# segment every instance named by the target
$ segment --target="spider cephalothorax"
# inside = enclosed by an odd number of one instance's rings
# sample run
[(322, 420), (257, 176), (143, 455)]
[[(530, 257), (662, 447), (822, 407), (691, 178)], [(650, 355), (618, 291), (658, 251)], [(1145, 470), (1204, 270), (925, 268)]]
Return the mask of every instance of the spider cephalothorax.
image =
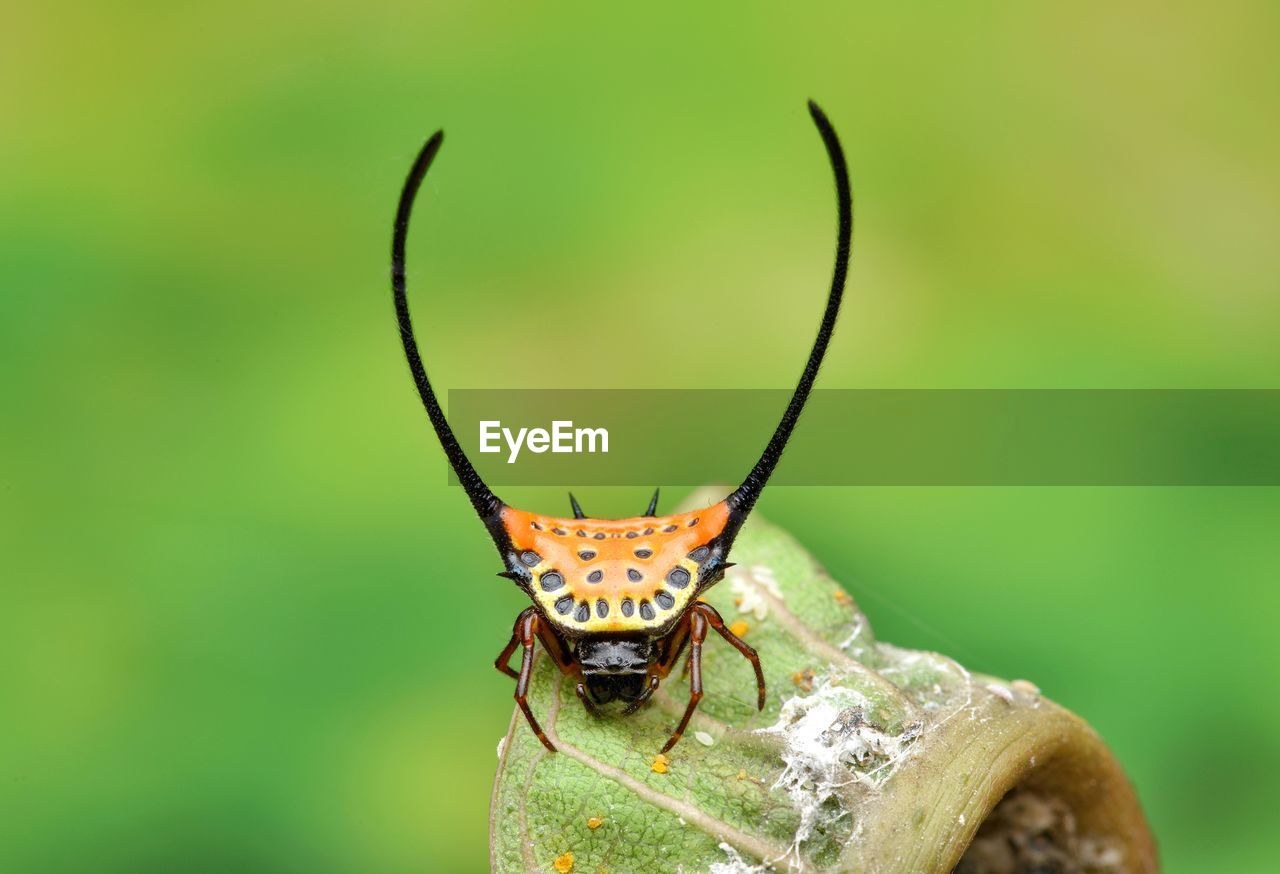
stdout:
[(573, 654), (585, 677), (588, 698), (595, 704), (605, 704), (615, 700), (631, 703), (641, 699), (647, 685), (648, 670), (652, 659), (653, 643), (643, 636), (629, 637), (612, 635), (607, 638), (584, 638), (578, 641)]
[[(507, 567), (500, 575), (515, 581), (534, 603), (518, 617), (510, 640), (496, 661), (497, 668), (517, 680), (515, 698), (535, 733), (550, 751), (555, 747), (541, 729), (526, 699), (536, 640), (570, 682), (588, 710), (612, 702), (622, 702), (628, 714), (643, 704), (689, 649), (690, 701), (678, 726), (662, 751), (667, 752), (680, 738), (702, 695), (701, 650), (709, 630), (714, 630), (751, 661), (757, 677), (757, 705), (763, 709), (766, 686), (757, 653), (728, 629), (719, 614), (699, 596), (723, 577), (732, 543), (780, 458), (814, 382), (837, 318), (848, 262), (852, 216), (847, 173), (839, 141), (820, 108), (808, 104), (833, 166), (837, 191), (838, 225), (835, 270), (818, 335), (792, 398), (764, 452), (738, 489), (710, 508), (668, 516), (656, 516), (657, 492), (643, 516), (612, 520), (587, 518), (571, 496), (573, 518), (544, 516), (508, 507), (487, 488), (452, 433), (429, 381), (416, 344), (405, 295), (404, 248), (410, 214), (417, 191), (442, 142), (442, 131), (430, 138), (415, 161), (401, 195), (393, 234), (392, 285), (402, 342), (416, 385), (437, 435), (476, 512), (487, 527)], [(507, 663), (517, 648), (523, 651), (519, 672)]]

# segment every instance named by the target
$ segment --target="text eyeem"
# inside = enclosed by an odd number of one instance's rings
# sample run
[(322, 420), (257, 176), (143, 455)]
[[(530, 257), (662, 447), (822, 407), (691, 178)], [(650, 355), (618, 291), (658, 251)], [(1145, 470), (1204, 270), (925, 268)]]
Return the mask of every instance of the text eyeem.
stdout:
[(600, 428), (574, 428), (572, 420), (557, 420), (552, 422), (550, 431), (540, 428), (520, 428), (516, 431), (502, 426), (501, 420), (483, 420), (479, 422), (480, 432), (479, 452), (484, 453), (497, 453), (503, 451), (504, 443), (508, 452), (507, 464), (514, 464), (522, 448), (538, 454), (549, 451), (556, 453), (608, 453), (608, 429)]

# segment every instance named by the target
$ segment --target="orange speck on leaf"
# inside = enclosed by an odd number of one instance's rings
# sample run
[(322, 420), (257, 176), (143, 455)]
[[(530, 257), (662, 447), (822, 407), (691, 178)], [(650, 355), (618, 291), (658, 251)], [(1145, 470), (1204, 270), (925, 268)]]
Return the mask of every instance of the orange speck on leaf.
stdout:
[(597, 829), (603, 825), (605, 821), (602, 817), (593, 816), (588, 818), (587, 823), (588, 827), (593, 830)]
[(729, 631), (740, 638), (746, 635), (751, 627), (744, 621), (738, 620), (730, 624)]
[(795, 672), (791, 675), (791, 681), (803, 691), (808, 692), (813, 690), (814, 672), (807, 668), (803, 670)]
[(572, 871), (574, 864), (574, 855), (570, 852), (566, 852), (555, 859), (553, 866), (556, 872), (560, 874), (567, 874)]
[(663, 754), (657, 754), (654, 759), (651, 766), (651, 771), (658, 773), (663, 774), (668, 772), (669, 759)]
[(841, 589), (837, 589), (832, 596), (837, 603), (844, 604), (848, 604), (852, 602), (852, 598), (848, 593)]

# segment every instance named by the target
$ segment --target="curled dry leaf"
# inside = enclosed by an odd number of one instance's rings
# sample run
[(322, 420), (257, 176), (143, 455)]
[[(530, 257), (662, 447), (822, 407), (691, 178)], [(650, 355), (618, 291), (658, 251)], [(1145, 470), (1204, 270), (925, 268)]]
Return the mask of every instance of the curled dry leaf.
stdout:
[[(994, 874), (1050, 859), (1060, 872), (1152, 873), (1158, 868), (1152, 839), (1130, 783), (1097, 735), (1080, 718), (1045, 699), (1033, 685), (972, 674), (947, 657), (880, 644), (860, 610), (792, 537), (754, 515), (735, 543), (732, 575), (753, 567), (765, 567), (777, 590), (758, 592), (766, 618), (751, 624), (751, 643), (759, 651), (769, 686), (767, 706), (756, 712), (751, 667), (730, 647), (710, 639), (704, 650), (704, 698), (687, 735), (658, 766), (656, 757), (683, 709), (687, 689), (675, 671), (650, 703), (633, 717), (588, 715), (548, 661), (539, 657), (529, 701), (560, 752), (549, 755), (516, 712), (501, 750), (490, 811), (491, 865), (496, 872), (544, 872), (567, 860), (584, 872), (765, 871), (952, 872)], [(729, 612), (735, 594), (723, 583), (706, 595), (722, 612)], [(583, 811), (608, 811), (609, 829), (593, 828)], [(694, 741), (699, 730), (717, 739), (711, 747)], [(710, 492), (694, 496), (699, 505), (715, 501)]]

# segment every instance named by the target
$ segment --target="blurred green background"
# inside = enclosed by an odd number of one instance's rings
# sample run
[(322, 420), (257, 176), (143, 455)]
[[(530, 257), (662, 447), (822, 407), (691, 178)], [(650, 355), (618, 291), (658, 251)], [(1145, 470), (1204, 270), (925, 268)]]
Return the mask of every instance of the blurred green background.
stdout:
[[(398, 349), (387, 285), (388, 232), (399, 184), (421, 140), (439, 125), (449, 132), (411, 238), (410, 291), (431, 371), (440, 387), (785, 387), (794, 381), (820, 309), (833, 236), (830, 179), (803, 100), (820, 100), (845, 140), (857, 201), (855, 255), (846, 310), (820, 383), (827, 387), (1276, 387), (1280, 361), (1277, 7), (1273, 4), (995, 4), (855, 9), (850, 5), (603, 8), (600, 4), (54, 3), (9, 7), (0, 55), (0, 339), (4, 424), (0, 437), (0, 869), (7, 871), (482, 871), (486, 866), (486, 812), (497, 742), (511, 713), (511, 683), (490, 667), (523, 601), (503, 580), (490, 542), (446, 473)], [(1274, 870), (1280, 839), (1272, 824), (1279, 761), (1276, 636), (1280, 493), (1270, 488), (788, 488), (766, 492), (760, 511), (796, 531), (863, 604), (883, 640), (942, 650), (985, 672), (1030, 679), (1097, 726), (1134, 777), (1171, 872)], [(594, 515), (631, 516), (649, 496), (635, 489), (581, 489)], [(514, 489), (502, 497), (535, 511), (564, 511), (561, 489)]]

